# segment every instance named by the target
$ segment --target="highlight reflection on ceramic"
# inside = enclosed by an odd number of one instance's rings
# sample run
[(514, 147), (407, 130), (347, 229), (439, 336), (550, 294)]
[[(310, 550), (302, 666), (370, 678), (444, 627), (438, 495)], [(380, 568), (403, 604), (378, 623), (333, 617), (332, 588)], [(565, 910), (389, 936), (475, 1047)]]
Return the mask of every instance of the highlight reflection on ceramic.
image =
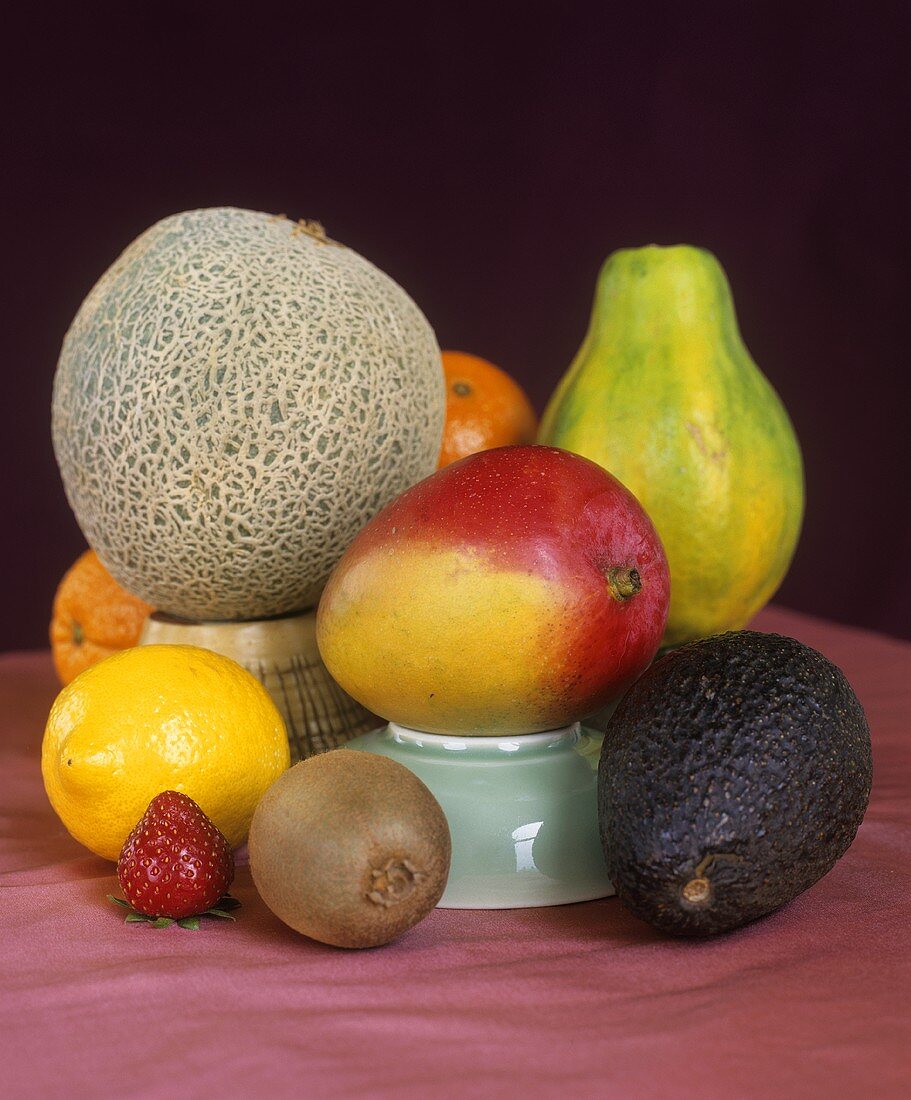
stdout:
[(449, 881), (439, 906), (447, 908), (508, 908), (553, 905), (604, 897), (614, 893), (607, 876), (598, 830), (596, 794), (598, 762), (603, 735), (575, 724), (560, 730), (515, 737), (468, 737), (425, 733), (393, 724), (348, 742), (348, 748), (387, 755), (411, 769), (433, 792), (447, 816), (452, 836), (452, 862)]

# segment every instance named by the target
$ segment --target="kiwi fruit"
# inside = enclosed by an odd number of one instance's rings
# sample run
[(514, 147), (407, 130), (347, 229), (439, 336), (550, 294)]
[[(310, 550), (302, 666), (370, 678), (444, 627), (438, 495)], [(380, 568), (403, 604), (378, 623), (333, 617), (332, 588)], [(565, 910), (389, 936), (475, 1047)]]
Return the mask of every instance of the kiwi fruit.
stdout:
[(250, 869), (257, 889), (271, 911), (293, 929), (317, 941), (345, 948), (366, 948), (388, 943), (424, 918), (436, 906), (447, 884), (452, 846), (445, 814), (428, 788), (410, 770), (390, 758), (351, 749), (336, 749), (304, 760), (282, 774), (261, 799), (252, 820), (248, 843)]

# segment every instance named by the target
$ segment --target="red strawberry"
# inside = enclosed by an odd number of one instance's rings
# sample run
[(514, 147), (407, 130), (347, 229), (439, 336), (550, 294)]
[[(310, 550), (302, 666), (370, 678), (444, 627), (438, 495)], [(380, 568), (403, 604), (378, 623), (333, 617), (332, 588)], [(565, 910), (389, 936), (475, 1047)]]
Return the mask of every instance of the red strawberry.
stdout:
[(138, 912), (149, 916), (179, 919), (201, 914), (212, 908), (226, 892), (234, 877), (233, 854), (227, 840), (193, 800), (182, 793), (167, 790), (152, 799), (144, 815), (129, 835), (122, 849), (118, 863), (118, 877), (127, 900)]

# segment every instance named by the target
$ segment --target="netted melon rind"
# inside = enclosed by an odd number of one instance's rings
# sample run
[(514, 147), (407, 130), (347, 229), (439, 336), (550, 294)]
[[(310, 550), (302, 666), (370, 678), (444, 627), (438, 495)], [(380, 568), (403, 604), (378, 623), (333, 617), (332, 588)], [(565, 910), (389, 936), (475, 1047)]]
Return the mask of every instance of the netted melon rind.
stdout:
[(157, 608), (183, 618), (253, 620), (313, 606), (339, 556), (359, 529), (388, 501), (436, 468), (446, 404), (440, 354), (432, 329), (416, 305), (396, 283), (351, 249), (319, 241), (288, 220), (229, 207), (186, 212), (162, 220), (135, 240), (88, 294), (65, 338), (53, 387), (53, 444), (69, 501), (89, 543), (121, 584)]

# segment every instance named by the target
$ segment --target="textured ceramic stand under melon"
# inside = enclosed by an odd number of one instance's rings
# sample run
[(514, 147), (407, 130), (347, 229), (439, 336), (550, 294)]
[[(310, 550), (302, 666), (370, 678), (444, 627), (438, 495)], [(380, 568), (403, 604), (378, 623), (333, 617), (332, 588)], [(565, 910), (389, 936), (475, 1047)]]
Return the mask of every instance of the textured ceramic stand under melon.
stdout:
[(266, 687), (286, 723), (293, 762), (337, 746), (375, 726), (376, 719), (342, 690), (331, 678), (318, 653), (315, 631), (315, 610), (266, 620), (228, 622), (197, 622), (179, 619), (156, 612), (146, 620), (140, 644), (183, 644), (199, 646), (232, 658), (255, 675)]
[(448, 883), (439, 907), (490, 909), (555, 905), (601, 898), (615, 893), (608, 879), (599, 836), (596, 799), (597, 771), (602, 735), (576, 725), (549, 732), (511, 737), (483, 737), (430, 734), (392, 724), (350, 741), (346, 747), (386, 755), (408, 767), (430, 788), (446, 814), (452, 837), (452, 861)]

